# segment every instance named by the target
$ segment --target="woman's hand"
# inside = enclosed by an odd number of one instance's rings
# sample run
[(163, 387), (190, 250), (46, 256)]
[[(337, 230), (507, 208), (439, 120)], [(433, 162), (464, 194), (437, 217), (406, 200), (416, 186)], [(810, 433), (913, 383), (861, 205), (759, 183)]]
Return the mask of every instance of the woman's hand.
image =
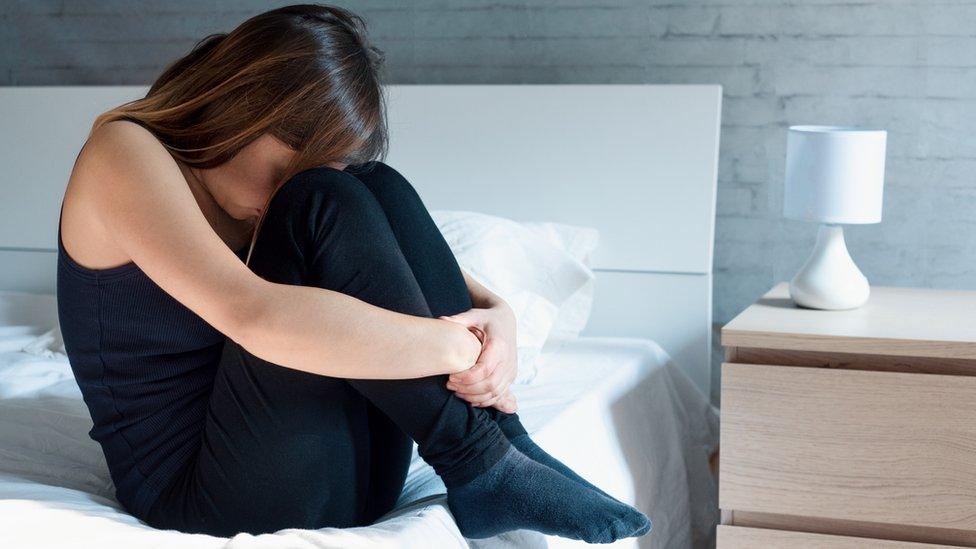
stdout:
[(464, 325), (482, 341), (481, 353), (473, 367), (463, 372), (450, 375), (447, 386), (461, 398), (476, 407), (494, 407), (503, 412), (514, 413), (517, 408), (517, 404), (509, 389), (517, 374), (516, 319), (510, 307), (502, 301), (487, 308), (474, 308), (462, 313), (440, 318)]

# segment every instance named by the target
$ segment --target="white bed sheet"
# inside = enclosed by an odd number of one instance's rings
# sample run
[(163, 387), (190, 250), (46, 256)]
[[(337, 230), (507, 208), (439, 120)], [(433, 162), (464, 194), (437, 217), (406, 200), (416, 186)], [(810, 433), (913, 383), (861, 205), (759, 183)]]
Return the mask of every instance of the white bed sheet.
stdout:
[[(92, 424), (64, 355), (44, 350), (43, 332), (56, 321), (52, 298), (0, 293), (0, 548), (96, 546), (106, 549), (165, 547), (237, 548), (476, 547), (485, 549), (578, 546), (583, 544), (521, 531), (486, 540), (464, 540), (444, 503), (442, 483), (416, 455), (397, 509), (374, 526), (352, 529), (288, 530), (260, 536), (240, 535), (230, 539), (151, 529), (123, 511), (114, 500), (112, 486), (99, 446), (86, 435)], [(677, 548), (709, 546), (718, 517), (716, 484), (707, 463), (718, 442), (717, 412), (659, 346), (648, 340), (613, 338), (582, 338), (549, 342), (540, 358), (538, 375), (531, 384), (515, 387), (524, 424), (538, 443), (616, 498), (638, 505), (654, 522), (652, 533), (639, 541), (623, 540), (614, 546)]]

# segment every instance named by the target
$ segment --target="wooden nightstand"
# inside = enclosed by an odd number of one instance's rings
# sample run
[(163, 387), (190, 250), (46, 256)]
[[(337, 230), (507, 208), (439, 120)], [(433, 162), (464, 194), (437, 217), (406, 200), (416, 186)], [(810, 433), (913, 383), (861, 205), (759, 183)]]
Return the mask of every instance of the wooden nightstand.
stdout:
[(727, 357), (722, 369), (721, 449), (719, 502), (723, 520), (718, 532), (719, 549), (763, 547), (863, 547), (934, 548), (946, 545), (976, 547), (976, 292), (874, 287), (867, 305), (852, 311), (817, 311), (797, 308), (789, 299), (787, 284), (780, 284), (724, 327), (721, 334)]

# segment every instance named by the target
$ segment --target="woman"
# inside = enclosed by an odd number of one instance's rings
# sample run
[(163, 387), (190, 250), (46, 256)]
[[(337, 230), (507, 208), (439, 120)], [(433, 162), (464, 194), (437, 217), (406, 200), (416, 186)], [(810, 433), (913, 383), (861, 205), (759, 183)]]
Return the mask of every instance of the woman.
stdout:
[(368, 524), (392, 509), (403, 485), (413, 441), (447, 486), (449, 506), (464, 536), (478, 538), (523, 528), (596, 543), (646, 533), (647, 517), (596, 489), (532, 443), (519, 422), (508, 386), (515, 376), (514, 316), (503, 301), (463, 274), (412, 186), (392, 168), (373, 160), (382, 155), (386, 141), (377, 50), (368, 44), (362, 20), (343, 9), (308, 5), (282, 8), (251, 18), (229, 34), (211, 36), (161, 74), (146, 97), (102, 114), (78, 157), (64, 198), (61, 221), (58, 285), (60, 319), (68, 355), (95, 424), (90, 435), (102, 445), (121, 504), (154, 527), (218, 535)]

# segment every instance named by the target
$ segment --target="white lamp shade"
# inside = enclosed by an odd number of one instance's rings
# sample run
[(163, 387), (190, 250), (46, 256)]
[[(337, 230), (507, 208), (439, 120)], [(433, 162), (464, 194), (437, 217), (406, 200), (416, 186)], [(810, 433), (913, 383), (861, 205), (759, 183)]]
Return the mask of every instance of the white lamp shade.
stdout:
[(887, 131), (829, 126), (791, 126), (788, 131), (784, 207), (784, 215), (789, 218), (835, 224), (867, 224), (881, 222), (886, 142)]

